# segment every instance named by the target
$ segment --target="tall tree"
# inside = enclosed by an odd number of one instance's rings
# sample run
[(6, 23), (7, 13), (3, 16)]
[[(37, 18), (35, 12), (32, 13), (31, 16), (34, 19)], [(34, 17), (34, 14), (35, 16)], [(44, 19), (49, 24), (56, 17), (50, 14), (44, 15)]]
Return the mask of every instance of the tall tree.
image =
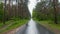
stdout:
[(6, 6), (7, 0), (4, 0), (4, 5), (3, 9), (4, 7), (3, 19), (3, 24), (5, 24), (6, 16)]
[(57, 19), (57, 13), (58, 11), (57, 10), (58, 6), (57, 8), (58, 4), (58, 0), (53, 0), (54, 7), (53, 5), (54, 9), (54, 18), (55, 18), (54, 22), (57, 24), (58, 24)]

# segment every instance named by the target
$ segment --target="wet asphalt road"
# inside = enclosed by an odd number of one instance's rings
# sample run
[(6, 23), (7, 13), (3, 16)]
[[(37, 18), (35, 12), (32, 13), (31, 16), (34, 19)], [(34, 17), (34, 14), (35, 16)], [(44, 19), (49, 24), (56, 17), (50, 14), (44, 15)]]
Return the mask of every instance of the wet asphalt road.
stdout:
[(15, 33), (18, 34), (54, 34), (54, 33), (47, 29), (43, 26), (37, 23), (34, 23), (36, 22), (31, 19), (28, 24), (24, 25), (26, 26), (24, 27), (20, 30)]

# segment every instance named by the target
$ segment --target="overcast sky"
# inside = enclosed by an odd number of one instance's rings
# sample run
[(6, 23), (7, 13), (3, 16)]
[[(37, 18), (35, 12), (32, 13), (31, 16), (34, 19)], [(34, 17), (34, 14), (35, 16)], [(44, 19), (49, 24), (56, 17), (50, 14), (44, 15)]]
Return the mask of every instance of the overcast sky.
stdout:
[(33, 7), (34, 9), (37, 3), (36, 0), (28, 0), (31, 2), (28, 3), (28, 7), (31, 14), (32, 17), (32, 15)]
[(40, 1), (41, 0), (36, 1), (38, 0), (28, 0), (30, 1), (28, 5), (29, 10), (32, 17), (32, 12), (35, 7), (38, 1), (39, 3)]

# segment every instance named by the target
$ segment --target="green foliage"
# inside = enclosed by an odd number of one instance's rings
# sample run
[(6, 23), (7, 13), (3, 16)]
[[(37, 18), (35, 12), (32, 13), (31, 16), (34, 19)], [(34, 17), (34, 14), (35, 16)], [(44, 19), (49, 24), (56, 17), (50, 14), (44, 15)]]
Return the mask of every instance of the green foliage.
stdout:
[[(10, 30), (20, 27), (20, 26), (25, 24), (29, 21), (27, 19), (23, 19), (17, 20), (17, 17), (15, 20), (11, 20), (6, 22), (7, 25), (6, 28), (2, 29), (0, 29), (0, 33), (3, 34), (1, 33), (8, 32)], [(2, 25), (0, 24), (0, 26), (4, 26)], [(11, 25), (10, 26), (10, 24), (11, 24)]]
[[(53, 2), (42, 1), (42, 2), (37, 3), (36, 7), (37, 8), (33, 9), (33, 19), (41, 21), (42, 20), (54, 20), (54, 13)], [(60, 13), (58, 13), (57, 18), (58, 16), (58, 20), (60, 20)], [(47, 5), (46, 6), (46, 4), (47, 4)]]
[(2, 20), (3, 14), (3, 3), (0, 3), (0, 20)]

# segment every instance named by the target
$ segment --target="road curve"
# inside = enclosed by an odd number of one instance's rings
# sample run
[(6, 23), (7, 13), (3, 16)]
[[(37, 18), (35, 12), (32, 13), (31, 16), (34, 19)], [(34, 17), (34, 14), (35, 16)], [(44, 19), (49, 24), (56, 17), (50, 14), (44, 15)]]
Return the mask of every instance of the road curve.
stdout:
[(18, 34), (54, 34), (54, 33), (50, 31), (43, 26), (37, 23), (31, 19), (27, 25), (26, 23), (26, 26), (15, 33)]

